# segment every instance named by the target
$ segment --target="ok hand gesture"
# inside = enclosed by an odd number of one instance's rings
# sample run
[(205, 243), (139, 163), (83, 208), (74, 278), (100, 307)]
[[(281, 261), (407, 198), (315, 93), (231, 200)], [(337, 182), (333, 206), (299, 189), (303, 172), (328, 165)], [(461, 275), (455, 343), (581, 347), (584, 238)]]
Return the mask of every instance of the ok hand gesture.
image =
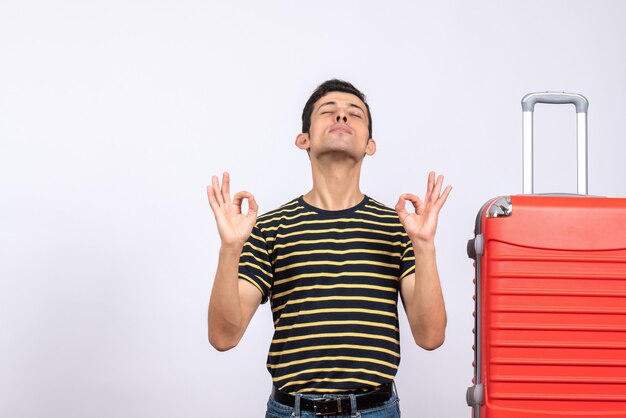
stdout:
[[(212, 186), (207, 186), (207, 190), (208, 200), (215, 217), (219, 233), (223, 246), (242, 246), (250, 235), (255, 224), (258, 211), (258, 206), (252, 194), (246, 191), (242, 191), (235, 194), (232, 202), (230, 195), (230, 180), (229, 173), (225, 172), (222, 178), (222, 187), (220, 188), (219, 182), (217, 176), (212, 176)], [(248, 213), (242, 214), (242, 204), (244, 199), (248, 199)]]
[[(423, 202), (417, 195), (407, 193), (400, 196), (395, 209), (406, 232), (414, 245), (419, 244), (433, 244), (438, 220), (438, 215), (448, 196), (452, 188), (451, 186), (447, 186), (442, 194), (443, 175), (439, 175), (435, 182), (435, 172), (430, 172), (428, 178), (427, 189), (425, 197)], [(415, 212), (411, 213), (406, 210), (405, 205), (407, 200), (411, 202), (415, 208)]]

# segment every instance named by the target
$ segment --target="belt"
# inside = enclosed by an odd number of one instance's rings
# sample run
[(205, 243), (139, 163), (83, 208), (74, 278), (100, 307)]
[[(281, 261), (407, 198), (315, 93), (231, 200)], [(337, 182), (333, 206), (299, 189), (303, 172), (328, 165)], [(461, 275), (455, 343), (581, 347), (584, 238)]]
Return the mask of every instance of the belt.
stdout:
[[(322, 397), (313, 399), (302, 397), (300, 399), (300, 410), (304, 411), (313, 412), (318, 416), (330, 415), (334, 415), (342, 413), (351, 413), (351, 402), (349, 397), (343, 396), (341, 397)], [(379, 406), (390, 399), (392, 395), (392, 383), (382, 385), (376, 389), (356, 396), (356, 404), (358, 410), (373, 408)], [(293, 408), (295, 404), (296, 397), (273, 387), (272, 392), (272, 397), (275, 401)]]

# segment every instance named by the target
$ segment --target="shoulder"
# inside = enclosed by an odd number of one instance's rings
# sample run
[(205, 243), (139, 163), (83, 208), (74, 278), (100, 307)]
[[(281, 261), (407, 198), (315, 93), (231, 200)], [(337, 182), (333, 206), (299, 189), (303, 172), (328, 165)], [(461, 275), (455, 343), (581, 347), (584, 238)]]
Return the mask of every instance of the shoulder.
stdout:
[(359, 211), (361, 214), (390, 219), (395, 219), (399, 221), (399, 217), (394, 209), (368, 196), (366, 196), (363, 207)]
[(383, 231), (394, 236), (405, 236), (405, 230), (396, 211), (392, 208), (368, 196), (367, 195), (365, 201), (363, 204), (355, 214), (360, 220), (370, 228), (377, 230)]
[(291, 200), (275, 209), (265, 213), (257, 217), (257, 226), (260, 225), (270, 224), (274, 222), (286, 219), (293, 216), (297, 215), (305, 209), (301, 202), (301, 198), (299, 197)]

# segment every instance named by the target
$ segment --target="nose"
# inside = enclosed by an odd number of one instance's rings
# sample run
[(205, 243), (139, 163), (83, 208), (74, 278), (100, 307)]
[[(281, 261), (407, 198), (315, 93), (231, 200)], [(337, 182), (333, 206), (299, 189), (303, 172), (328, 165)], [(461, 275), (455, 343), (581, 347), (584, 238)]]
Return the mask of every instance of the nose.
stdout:
[(344, 115), (337, 115), (336, 118), (336, 122), (340, 122), (340, 120), (343, 120), (344, 123), (347, 123), (347, 117)]

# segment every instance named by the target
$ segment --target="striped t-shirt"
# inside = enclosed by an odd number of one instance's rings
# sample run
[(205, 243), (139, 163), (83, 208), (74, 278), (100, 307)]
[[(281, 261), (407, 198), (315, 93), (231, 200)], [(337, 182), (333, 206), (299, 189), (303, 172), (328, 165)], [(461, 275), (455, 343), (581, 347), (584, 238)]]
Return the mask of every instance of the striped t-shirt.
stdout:
[(353, 208), (337, 211), (322, 210), (309, 205), (300, 197), (258, 218), (252, 233), (244, 247), (239, 264), (239, 277), (252, 283), (262, 294), (263, 303), (270, 299), (275, 329), (268, 356), (267, 367), (277, 388), (290, 393), (335, 393), (368, 390), (393, 380), (400, 361), (400, 348), (397, 304), (400, 279), (414, 272), (414, 256), (411, 243), (394, 210), (366, 196), (363, 201)]

